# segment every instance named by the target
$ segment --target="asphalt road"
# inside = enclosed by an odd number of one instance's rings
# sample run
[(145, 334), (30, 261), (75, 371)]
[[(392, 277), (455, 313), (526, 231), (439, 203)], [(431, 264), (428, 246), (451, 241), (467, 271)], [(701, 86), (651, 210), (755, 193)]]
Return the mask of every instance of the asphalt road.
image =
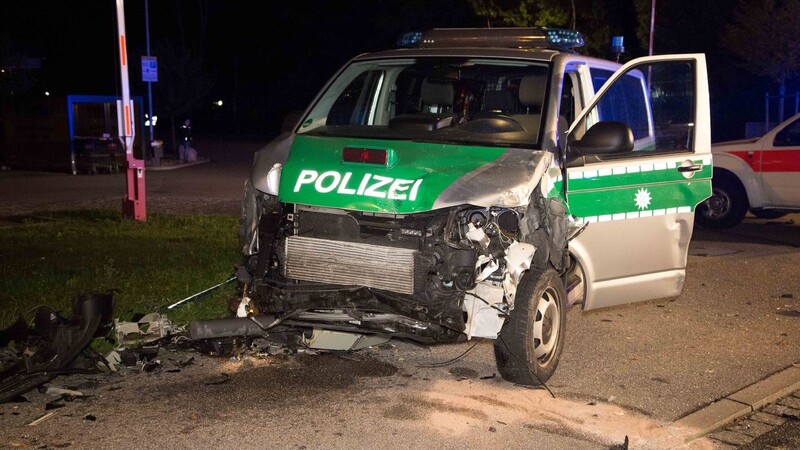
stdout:
[[(444, 448), (607, 448), (629, 438), (633, 448), (667, 448), (679, 446), (681, 431), (670, 427), (674, 420), (800, 361), (800, 215), (791, 215), (773, 222), (748, 217), (742, 225), (727, 231), (696, 229), (691, 246), (685, 289), (681, 296), (588, 312), (573, 308), (568, 314), (566, 345), (558, 371), (547, 385), (556, 397), (543, 390), (531, 390), (504, 382), (496, 375), (491, 342), (480, 342), (457, 362), (439, 367), (426, 366), (450, 360), (466, 351), (473, 343), (419, 347), (405, 341), (363, 351), (344, 359), (328, 354), (231, 360), (196, 356), (196, 363), (182, 371), (82, 379), (79, 386), (95, 395), (88, 400), (72, 402), (35, 428), (24, 425), (43, 414), (44, 394), (32, 393), (27, 404), (0, 405), (0, 444), (29, 446), (69, 444), (84, 448), (133, 448), (150, 441), (162, 447), (325, 448), (434, 446)], [(200, 154), (211, 156), (211, 163), (170, 171), (147, 171), (148, 212), (209, 212), (237, 215), (243, 182), (259, 142), (230, 143), (211, 141), (196, 144)], [(121, 175), (80, 176), (8, 171), (0, 173), (0, 215), (29, 213), (43, 208), (118, 207), (126, 183)], [(714, 448), (713, 441), (695, 440), (690, 448)], [(224, 372), (231, 378), (223, 384), (206, 384)], [(88, 413), (98, 418), (94, 421), (83, 419)]]

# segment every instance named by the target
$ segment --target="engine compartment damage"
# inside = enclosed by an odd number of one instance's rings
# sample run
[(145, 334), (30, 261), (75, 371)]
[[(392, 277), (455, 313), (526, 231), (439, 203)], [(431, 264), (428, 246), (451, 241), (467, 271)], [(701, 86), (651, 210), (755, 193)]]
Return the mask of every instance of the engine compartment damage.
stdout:
[(325, 332), (348, 333), (355, 337), (331, 339), (342, 350), (352, 350), (357, 340), (371, 336), (401, 337), (429, 343), (482, 338), (495, 339), (513, 307), (517, 288), (523, 274), (532, 268), (540, 270), (552, 267), (564, 276), (569, 267), (568, 239), (578, 227), (559, 198), (545, 198), (540, 188), (521, 187), (530, 195), (525, 205), (512, 207), (461, 205), (412, 214), (394, 214), (358, 211), (281, 203), (278, 197), (259, 191), (248, 181), (242, 209), (240, 233), (244, 262), (237, 273), (240, 285), (240, 296), (231, 309), (240, 320), (221, 319), (214, 325), (205, 320), (193, 327), (192, 338), (267, 335), (300, 329), (304, 345), (319, 341), (308, 336), (323, 336)]

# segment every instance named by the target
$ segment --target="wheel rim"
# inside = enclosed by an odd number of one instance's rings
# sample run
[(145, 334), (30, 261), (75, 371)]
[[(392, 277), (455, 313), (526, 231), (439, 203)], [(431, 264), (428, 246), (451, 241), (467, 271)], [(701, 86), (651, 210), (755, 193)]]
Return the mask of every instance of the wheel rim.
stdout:
[(534, 356), (540, 366), (547, 366), (553, 359), (557, 343), (560, 338), (560, 318), (561, 312), (559, 306), (559, 298), (557, 293), (554, 288), (550, 287), (543, 292), (537, 303), (536, 314), (533, 326), (533, 336)]
[(706, 218), (711, 219), (718, 220), (726, 216), (730, 213), (732, 206), (732, 200), (729, 194), (723, 190), (714, 188), (712, 191), (712, 196), (703, 203), (706, 206), (703, 209), (702, 213)]

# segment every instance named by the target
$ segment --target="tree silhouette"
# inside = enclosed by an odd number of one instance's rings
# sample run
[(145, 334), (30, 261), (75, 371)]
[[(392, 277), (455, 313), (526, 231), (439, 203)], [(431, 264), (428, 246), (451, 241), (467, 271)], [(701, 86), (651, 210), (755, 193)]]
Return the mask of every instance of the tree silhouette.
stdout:
[[(741, 67), (757, 76), (767, 77), (779, 84), (781, 95), (785, 93), (786, 81), (800, 74), (800, 0), (764, 0), (756, 2), (740, 0), (730, 22), (723, 30), (721, 46), (737, 58)], [(783, 98), (781, 98), (781, 117), (783, 109)]]
[(596, 56), (606, 56), (609, 50), (611, 34), (604, 2), (598, 2), (594, 0), (572, 0), (568, 2), (564, 0), (522, 0), (501, 2), (493, 0), (469, 0), (475, 14), (485, 19), (487, 27), (501, 26), (522, 27), (557, 27), (572, 28), (573, 12), (574, 14), (575, 28), (584, 34), (586, 44), (584, 48), (585, 53)]
[(0, 35), (0, 71), (0, 95), (4, 96), (11, 95), (22, 95), (28, 93), (34, 86), (38, 80), (36, 74), (39, 70), (32, 69), (40, 69), (41, 60), (37, 58), (31, 58), (26, 56), (16, 49), (11, 39), (4, 35)]
[(494, 0), (470, 0), (470, 4), (477, 15), (486, 18), (487, 26), (540, 27), (564, 27), (568, 25), (569, 17), (567, 10), (559, 5), (553, 0), (522, 0), (500, 4)]

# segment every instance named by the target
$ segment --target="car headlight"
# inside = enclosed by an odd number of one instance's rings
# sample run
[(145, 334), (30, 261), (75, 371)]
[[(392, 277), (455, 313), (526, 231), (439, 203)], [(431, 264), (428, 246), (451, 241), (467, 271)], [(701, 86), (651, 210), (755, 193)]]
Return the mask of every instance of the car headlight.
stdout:
[(266, 189), (265, 193), (274, 196), (278, 196), (282, 167), (282, 163), (275, 163), (268, 173), (266, 179)]

